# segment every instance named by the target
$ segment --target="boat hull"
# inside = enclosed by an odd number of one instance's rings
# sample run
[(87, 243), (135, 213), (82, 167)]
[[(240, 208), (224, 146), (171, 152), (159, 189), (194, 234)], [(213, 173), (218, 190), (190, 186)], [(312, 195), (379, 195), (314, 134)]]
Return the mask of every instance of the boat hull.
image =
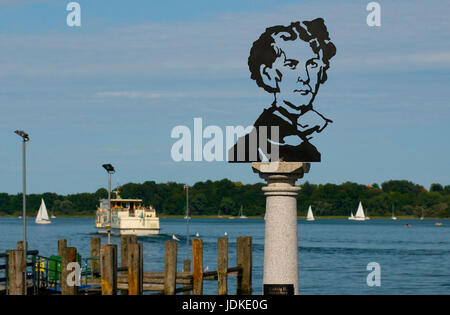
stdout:
[(114, 234), (121, 235), (131, 235), (142, 236), (159, 235), (160, 233), (160, 229), (112, 229), (112, 231)]
[(49, 221), (35, 221), (36, 224), (51, 224), (51, 222)]

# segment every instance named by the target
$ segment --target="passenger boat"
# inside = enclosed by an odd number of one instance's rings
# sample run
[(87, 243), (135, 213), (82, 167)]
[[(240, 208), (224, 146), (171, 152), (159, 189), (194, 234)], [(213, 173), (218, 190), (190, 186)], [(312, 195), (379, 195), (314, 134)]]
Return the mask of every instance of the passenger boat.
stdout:
[(111, 220), (109, 218), (109, 207), (107, 198), (100, 200), (100, 205), (97, 210), (96, 219), (96, 227), (101, 234), (107, 233), (107, 228), (110, 221), (111, 221), (111, 233), (118, 235), (135, 235), (140, 236), (157, 235), (160, 231), (159, 217), (157, 216), (156, 211), (152, 206), (146, 207), (142, 207), (142, 199), (124, 199), (119, 196), (119, 186), (115, 192), (117, 198), (111, 199)]

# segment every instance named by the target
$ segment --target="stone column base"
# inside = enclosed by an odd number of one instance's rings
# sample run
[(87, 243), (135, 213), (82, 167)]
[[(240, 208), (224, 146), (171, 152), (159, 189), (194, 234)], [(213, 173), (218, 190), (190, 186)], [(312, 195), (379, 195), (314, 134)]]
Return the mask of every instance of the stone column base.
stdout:
[(294, 294), (298, 294), (298, 241), (297, 218), (297, 204), (296, 197), (300, 188), (295, 186), (296, 180), (302, 178), (305, 173), (309, 172), (310, 167), (310, 163), (292, 162), (273, 162), (269, 163), (255, 162), (252, 165), (253, 171), (266, 181), (268, 185), (262, 188), (266, 196), (265, 233), (264, 262), (264, 269), (263, 284), (268, 288), (272, 285), (282, 285), (280, 286), (272, 286), (278, 290), (283, 291), (283, 285), (293, 285), (294, 289)]

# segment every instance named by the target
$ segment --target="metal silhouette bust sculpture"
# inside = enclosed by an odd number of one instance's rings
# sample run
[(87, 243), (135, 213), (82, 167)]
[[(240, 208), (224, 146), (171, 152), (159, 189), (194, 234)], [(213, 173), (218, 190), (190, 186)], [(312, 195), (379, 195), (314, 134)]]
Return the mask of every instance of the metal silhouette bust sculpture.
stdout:
[(323, 19), (318, 18), (311, 21), (295, 22), (287, 26), (276, 26), (270, 27), (253, 43), (248, 60), (248, 64), (252, 79), (256, 81), (257, 85), (274, 96), (274, 100), (270, 107), (265, 109), (255, 122), (252, 131), (246, 135), (239, 138), (236, 143), (228, 152), (228, 162), (274, 161), (297, 162), (320, 162), (321, 154), (310, 141), (317, 134), (322, 132), (332, 121), (314, 108), (313, 103), (321, 85), (327, 81), (327, 71), (330, 66), (330, 60), (336, 53), (336, 48), (330, 40), (328, 32)]

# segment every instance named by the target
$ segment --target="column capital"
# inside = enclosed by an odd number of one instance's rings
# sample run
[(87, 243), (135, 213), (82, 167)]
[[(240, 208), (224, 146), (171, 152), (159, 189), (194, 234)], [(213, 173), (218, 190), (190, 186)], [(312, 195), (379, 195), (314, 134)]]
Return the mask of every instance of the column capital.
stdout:
[(291, 190), (296, 190), (297, 187), (293, 187), (295, 184), (296, 180), (302, 178), (304, 174), (309, 172), (310, 168), (310, 163), (300, 162), (272, 162), (268, 163), (262, 162), (252, 162), (252, 168), (254, 172), (259, 174), (259, 176), (267, 182), (268, 186), (263, 188), (263, 191), (271, 191), (276, 188), (274, 186), (282, 190), (286, 189)]

